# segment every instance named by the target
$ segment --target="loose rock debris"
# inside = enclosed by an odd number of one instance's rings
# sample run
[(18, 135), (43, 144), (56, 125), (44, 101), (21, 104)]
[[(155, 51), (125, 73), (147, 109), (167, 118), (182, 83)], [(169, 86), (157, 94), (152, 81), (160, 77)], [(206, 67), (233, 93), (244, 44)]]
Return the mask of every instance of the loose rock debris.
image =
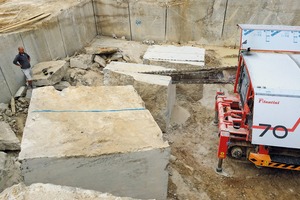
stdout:
[(0, 195), (0, 199), (4, 200), (8, 200), (12, 199), (17, 200), (38, 200), (36, 199), (50, 200), (57, 199), (59, 196), (59, 199), (70, 200), (78, 199), (83, 200), (139, 200), (127, 197), (117, 197), (110, 194), (77, 188), (50, 184), (43, 184), (39, 183), (28, 186), (24, 184), (20, 183), (20, 184), (14, 186), (7, 189)]

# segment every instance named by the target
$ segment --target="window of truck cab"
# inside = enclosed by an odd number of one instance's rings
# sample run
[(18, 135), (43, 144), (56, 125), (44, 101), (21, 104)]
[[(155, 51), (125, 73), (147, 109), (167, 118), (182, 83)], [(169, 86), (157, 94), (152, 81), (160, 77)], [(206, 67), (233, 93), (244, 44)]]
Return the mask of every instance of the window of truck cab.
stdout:
[(239, 92), (242, 105), (244, 108), (244, 105), (247, 100), (247, 93), (249, 88), (250, 82), (248, 73), (245, 66), (244, 61), (242, 61), (240, 72), (238, 83), (238, 92)]

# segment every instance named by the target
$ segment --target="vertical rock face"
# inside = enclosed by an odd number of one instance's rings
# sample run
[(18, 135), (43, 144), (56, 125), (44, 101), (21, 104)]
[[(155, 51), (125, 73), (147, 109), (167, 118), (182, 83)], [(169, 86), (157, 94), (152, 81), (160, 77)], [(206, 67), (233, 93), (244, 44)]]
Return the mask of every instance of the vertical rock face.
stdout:
[(165, 76), (137, 73), (140, 72), (145, 72), (158, 71), (171, 70), (166, 68), (158, 66), (137, 64), (127, 63), (114, 62), (106, 66), (104, 70), (104, 81), (105, 85), (133, 85), (136, 90), (141, 97), (144, 101), (147, 109), (149, 109), (155, 120), (163, 132), (165, 132), (169, 124), (172, 112), (176, 97), (176, 87), (171, 82), (171, 77)]
[(119, 196), (127, 196), (145, 199), (149, 198), (166, 199), (167, 194), (168, 176), (166, 169), (168, 162), (170, 151), (168, 144), (162, 140), (162, 133), (148, 110), (144, 108), (144, 103), (132, 86), (121, 86), (107, 87), (69, 87), (58, 93), (53, 87), (36, 88), (33, 92), (23, 136), (19, 158), (22, 163), (22, 171), (26, 184), (39, 183), (48, 183), (78, 187), (106, 192)]
[(186, 1), (168, 1), (168, 6), (167, 27), (166, 25), (167, 40), (174, 41), (182, 42), (191, 41), (198, 41), (202, 43), (206, 43), (217, 42), (221, 37), (223, 25), (224, 16), (226, 7), (226, 1), (220, 0), (209, 1), (205, 0), (188, 0)]
[(8, 123), (4, 122), (0, 122), (0, 149), (1, 151), (14, 150), (20, 150), (20, 142), (18, 138), (17, 138), (15, 134), (12, 130)]
[(71, 200), (75, 199), (86, 200), (136, 200), (128, 197), (117, 197), (110, 194), (97, 192), (98, 191), (86, 190), (78, 188), (63, 186), (49, 184), (45, 184), (37, 183), (38, 184), (33, 184), (29, 186), (22, 184), (15, 185), (7, 189), (2, 193), (0, 195), (0, 199), (4, 200), (8, 200), (12, 199), (17, 200), (35, 200), (39, 199), (48, 200), (58, 199)]
[(126, 1), (124, 0), (120, 1), (98, 0), (95, 4), (98, 30), (102, 30), (103, 35), (111, 36), (113, 34), (119, 36), (125, 35), (128, 38), (141, 41), (145, 40), (168, 41), (180, 42), (197, 41), (202, 44), (237, 45), (239, 34), (237, 30), (236, 24), (247, 24), (294, 25), (299, 26), (299, 20), (300, 15), (298, 11), (300, 2), (296, 0), (290, 0), (286, 1), (280, 0), (275, 2), (266, 0), (241, 1), (235, 0), (216, 0), (212, 1), (204, 0), (156, 0), (138, 1), (132, 0)]

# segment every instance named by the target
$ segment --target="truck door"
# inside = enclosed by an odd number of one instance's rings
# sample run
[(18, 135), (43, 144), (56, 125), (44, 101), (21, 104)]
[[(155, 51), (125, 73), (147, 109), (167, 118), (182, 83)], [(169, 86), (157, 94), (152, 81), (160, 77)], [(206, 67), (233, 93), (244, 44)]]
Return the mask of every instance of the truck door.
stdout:
[(239, 93), (242, 105), (243, 108), (245, 104), (245, 103), (247, 99), (247, 94), (249, 87), (250, 83), (249, 78), (249, 76), (245, 67), (244, 63), (242, 63), (241, 68), (239, 79), (238, 91)]

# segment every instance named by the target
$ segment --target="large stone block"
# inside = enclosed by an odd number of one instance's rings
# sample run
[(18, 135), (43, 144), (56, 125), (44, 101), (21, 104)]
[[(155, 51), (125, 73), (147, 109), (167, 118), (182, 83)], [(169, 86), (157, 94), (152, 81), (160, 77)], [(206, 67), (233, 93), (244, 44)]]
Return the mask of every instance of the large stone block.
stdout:
[(158, 45), (154, 45), (149, 47), (143, 57), (143, 60), (144, 64), (158, 65), (161, 66), (170, 68), (179, 69), (186, 67), (188, 68), (191, 67), (199, 67), (204, 66), (205, 62), (205, 49), (196, 47), (186, 46), (180, 46), (166, 45), (162, 46)]
[(146, 108), (150, 111), (156, 121), (163, 132), (166, 132), (167, 128), (169, 124), (172, 112), (176, 97), (176, 88), (171, 81), (171, 77), (165, 76), (147, 74), (137, 73), (140, 72), (162, 71), (171, 70), (163, 67), (157, 66), (138, 64), (116, 62), (112, 62), (104, 68), (104, 85), (133, 85), (139, 94), (146, 104)]
[(26, 184), (37, 183), (48, 183), (78, 187), (106, 192), (119, 196), (127, 196), (145, 199), (149, 198), (166, 199), (167, 194), (168, 174), (166, 167), (168, 163), (170, 150), (168, 144), (162, 140), (162, 133), (148, 110), (144, 108), (144, 103), (132, 86), (123, 86), (107, 87), (71, 87), (59, 92), (52, 87), (36, 88), (33, 92), (23, 136), (19, 158), (22, 163), (22, 170)]
[(17, 138), (15, 134), (12, 130), (8, 123), (4, 122), (0, 122), (0, 149), (1, 151), (14, 150), (20, 150), (20, 142), (18, 138)]
[(2, 193), (0, 195), (0, 199), (5, 200), (12, 200), (10, 199), (19, 200), (38, 200), (36, 199), (51, 200), (55, 199), (72, 200), (76, 199), (85, 200), (135, 200), (128, 197), (117, 197), (110, 194), (97, 192), (92, 190), (86, 190), (78, 188), (64, 186), (49, 184), (43, 184), (39, 183), (28, 186), (22, 183), (11, 187), (7, 189)]
[(33, 81), (35, 86), (46, 86), (53, 85), (61, 81), (68, 67), (69, 67), (69, 63), (63, 60), (58, 60), (60, 61), (56, 61), (42, 62), (37, 64), (32, 68), (33, 76)]

